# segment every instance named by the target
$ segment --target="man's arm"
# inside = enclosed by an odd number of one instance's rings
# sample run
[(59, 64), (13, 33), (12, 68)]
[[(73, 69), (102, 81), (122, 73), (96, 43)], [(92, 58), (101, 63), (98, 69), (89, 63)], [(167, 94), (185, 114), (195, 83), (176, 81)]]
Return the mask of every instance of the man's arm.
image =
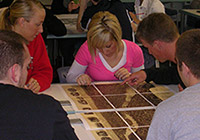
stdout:
[(173, 66), (169, 67), (164, 67), (158, 68), (152, 67), (148, 69), (144, 69), (144, 72), (145, 70), (147, 76), (146, 81), (148, 82), (153, 81), (158, 84), (176, 84), (180, 83), (180, 77), (179, 77), (177, 69), (175, 63)]

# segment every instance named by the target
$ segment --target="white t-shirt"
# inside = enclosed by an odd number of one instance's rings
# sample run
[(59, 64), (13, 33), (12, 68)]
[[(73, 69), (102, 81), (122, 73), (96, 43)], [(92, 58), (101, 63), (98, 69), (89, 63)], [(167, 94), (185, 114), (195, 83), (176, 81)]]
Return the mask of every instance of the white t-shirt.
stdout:
[(135, 7), (134, 5), (136, 14), (137, 17), (140, 21), (149, 15), (149, 14), (154, 13), (165, 13), (165, 9), (164, 5), (159, 1), (161, 0), (143, 0), (143, 2), (140, 6), (140, 0), (135, 0)]

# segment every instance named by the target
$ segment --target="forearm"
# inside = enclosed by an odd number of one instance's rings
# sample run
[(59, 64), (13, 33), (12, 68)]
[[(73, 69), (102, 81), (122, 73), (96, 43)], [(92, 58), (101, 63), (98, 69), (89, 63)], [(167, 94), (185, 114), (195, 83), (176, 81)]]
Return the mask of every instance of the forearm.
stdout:
[(144, 69), (144, 65), (141, 66), (136, 68), (132, 67), (131, 69), (131, 73), (132, 73), (142, 70), (140, 69)]
[(178, 72), (177, 72), (176, 68), (172, 67), (168, 67), (164, 68), (155, 68), (145, 69), (144, 71), (146, 72), (147, 76), (146, 80), (147, 82), (152, 81), (153, 81), (158, 84), (178, 84), (180, 81), (178, 76)]
[(88, 4), (89, 0), (81, 0), (80, 3), (80, 7), (77, 20), (77, 30), (79, 31), (83, 31), (81, 27), (81, 20), (84, 12), (87, 7), (87, 2)]
[(84, 66), (80, 64), (75, 60), (74, 61), (68, 73), (67, 74), (66, 78), (67, 82), (76, 82), (76, 80), (82, 73), (83, 75), (85, 71), (87, 67), (88, 66)]

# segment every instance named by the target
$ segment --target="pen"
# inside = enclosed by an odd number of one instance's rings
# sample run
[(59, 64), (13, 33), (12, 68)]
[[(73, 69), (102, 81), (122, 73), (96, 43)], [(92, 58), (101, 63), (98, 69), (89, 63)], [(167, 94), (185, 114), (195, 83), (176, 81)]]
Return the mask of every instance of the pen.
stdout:
[(132, 22), (136, 24), (138, 24), (133, 20), (132, 19), (131, 24)]

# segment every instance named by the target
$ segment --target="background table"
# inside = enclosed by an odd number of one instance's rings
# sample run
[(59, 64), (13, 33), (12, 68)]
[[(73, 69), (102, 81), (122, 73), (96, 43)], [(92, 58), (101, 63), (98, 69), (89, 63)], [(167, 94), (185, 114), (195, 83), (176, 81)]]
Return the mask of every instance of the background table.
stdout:
[(181, 33), (185, 31), (185, 27), (187, 18), (186, 16), (192, 16), (196, 18), (199, 18), (200, 20), (200, 9), (182, 9), (180, 10), (181, 16), (181, 32), (180, 30)]
[[(47, 37), (47, 41), (52, 40), (53, 40), (52, 49), (52, 54), (51, 52), (52, 60), (52, 65), (54, 66), (56, 56), (60, 56), (59, 51), (58, 44), (58, 40), (61, 39), (78, 38), (76, 39), (81, 38), (86, 38), (86, 32), (81, 32), (81, 33), (76, 30), (76, 27), (78, 14), (59, 14), (61, 15), (56, 15), (56, 17), (62, 21), (65, 25), (65, 26), (67, 29), (67, 34), (63, 36), (57, 36), (49, 34)], [(64, 66), (64, 61), (62, 61), (62, 66)]]

